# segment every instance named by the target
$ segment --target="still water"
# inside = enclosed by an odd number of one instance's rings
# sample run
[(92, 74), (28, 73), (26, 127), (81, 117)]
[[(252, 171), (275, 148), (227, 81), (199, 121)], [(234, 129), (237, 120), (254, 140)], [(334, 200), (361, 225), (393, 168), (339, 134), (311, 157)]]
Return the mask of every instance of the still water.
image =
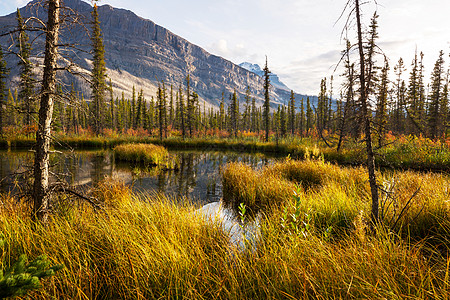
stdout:
[[(220, 168), (230, 162), (243, 162), (256, 169), (272, 162), (274, 159), (261, 154), (253, 154), (229, 152), (203, 152), (191, 151), (170, 151), (171, 155), (176, 156), (179, 163), (179, 169), (175, 170), (152, 172), (143, 172), (137, 168), (125, 163), (115, 163), (112, 151), (80, 151), (51, 154), (51, 169), (53, 174), (75, 186), (87, 187), (102, 180), (107, 176), (118, 178), (130, 186), (136, 194), (149, 191), (163, 193), (171, 196), (188, 198), (200, 204), (204, 204), (219, 201), (222, 196), (222, 189), (220, 173)], [(4, 151), (0, 153), (0, 164), (1, 190), (6, 191), (15, 189), (13, 183), (15, 178), (10, 174), (19, 174), (24, 172), (32, 166), (33, 153), (29, 152)]]

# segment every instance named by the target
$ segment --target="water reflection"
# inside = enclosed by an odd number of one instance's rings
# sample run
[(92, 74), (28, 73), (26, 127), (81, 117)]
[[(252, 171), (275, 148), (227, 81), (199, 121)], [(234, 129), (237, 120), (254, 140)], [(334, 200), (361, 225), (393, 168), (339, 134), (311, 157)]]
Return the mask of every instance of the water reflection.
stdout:
[[(222, 196), (222, 189), (220, 177), (220, 168), (227, 163), (239, 161), (258, 169), (274, 160), (261, 154), (250, 154), (227, 152), (170, 151), (170, 154), (176, 156), (179, 163), (179, 170), (159, 171), (152, 171), (145, 173), (135, 167), (125, 163), (115, 163), (113, 153), (109, 151), (76, 151), (51, 155), (51, 169), (54, 174), (75, 186), (88, 186), (102, 180), (107, 176), (117, 177), (128, 185), (132, 186), (133, 191), (138, 193), (148, 191), (155, 191), (177, 197), (185, 197), (204, 204), (220, 200)], [(0, 152), (0, 176), (4, 179), (0, 188), (4, 191), (12, 190), (13, 179), (9, 175), (13, 173), (22, 172), (32, 165), (33, 153), (29, 152)], [(59, 180), (55, 176), (52, 180)]]
[[(160, 172), (155, 176), (142, 175), (135, 179), (133, 183), (133, 191), (140, 192), (151, 189), (160, 192), (179, 197), (186, 197), (203, 203), (207, 203), (220, 200), (222, 196), (222, 187), (220, 177), (220, 168), (229, 162), (241, 161), (250, 165), (255, 168), (259, 168), (264, 165), (270, 162), (271, 160), (262, 155), (250, 154), (243, 154), (216, 152), (171, 152), (171, 154), (176, 155), (179, 163), (179, 169), (175, 171), (173, 170)], [(118, 172), (123, 171), (131, 171), (130, 166), (119, 164), (115, 167)]]
[(223, 230), (229, 235), (230, 245), (237, 247), (240, 250), (244, 250), (248, 247), (253, 250), (256, 249), (256, 245), (260, 235), (259, 217), (249, 222), (242, 224), (239, 219), (233, 211), (223, 206), (222, 202), (213, 202), (203, 206), (203, 207), (197, 210), (207, 221), (214, 222), (219, 222)]

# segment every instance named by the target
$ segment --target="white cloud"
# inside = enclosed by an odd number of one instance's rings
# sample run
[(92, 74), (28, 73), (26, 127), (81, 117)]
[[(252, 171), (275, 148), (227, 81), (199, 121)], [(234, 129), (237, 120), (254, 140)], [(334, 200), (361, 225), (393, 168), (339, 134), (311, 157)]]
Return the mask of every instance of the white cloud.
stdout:
[(206, 50), (213, 54), (224, 57), (224, 58), (232, 60), (234, 63), (238, 64), (245, 61), (254, 62), (258, 57), (258, 55), (254, 53), (250, 53), (243, 43), (239, 43), (231, 45), (224, 39), (219, 39), (207, 47), (206, 46)]
[[(339, 52), (345, 47), (340, 38), (346, 15), (336, 24), (346, 0), (213, 0), (198, 0), (194, 1), (176, 0), (101, 0), (100, 5), (107, 4), (132, 10), (139, 15), (153, 21), (214, 54), (237, 63), (245, 61), (264, 65), (264, 56), (268, 56), (270, 69), (279, 75), (281, 80), (297, 92), (312, 94), (318, 92), (320, 81), (324, 76), (330, 76), (333, 72), (334, 66), (339, 60)], [(440, 49), (448, 53), (450, 42), (450, 23), (447, 18), (450, 8), (450, 0), (377, 0), (379, 19), (379, 44), (388, 56), (392, 66), (403, 56), (407, 68), (414, 55), (415, 48), (425, 53), (424, 61), (428, 78)], [(15, 6), (23, 6), (27, 0), (0, 0), (0, 14), (13, 13)], [(366, 25), (376, 6), (372, 4), (363, 6), (363, 14)], [(354, 38), (354, 31), (349, 35)], [(336, 82), (339, 76), (335, 74)]]
[(222, 39), (221, 39), (216, 42), (213, 43), (210, 48), (211, 49), (217, 53), (219, 55), (224, 56), (228, 56), (230, 52), (230, 51), (228, 48), (228, 44), (226, 40)]

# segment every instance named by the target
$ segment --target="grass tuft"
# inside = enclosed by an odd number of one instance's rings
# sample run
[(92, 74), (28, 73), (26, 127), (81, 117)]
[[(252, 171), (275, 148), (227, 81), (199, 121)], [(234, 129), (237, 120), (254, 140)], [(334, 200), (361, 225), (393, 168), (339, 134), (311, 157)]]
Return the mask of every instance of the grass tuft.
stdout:
[(174, 158), (170, 157), (169, 153), (166, 148), (162, 146), (150, 144), (136, 143), (131, 144), (124, 144), (116, 146), (113, 150), (115, 155), (115, 159), (121, 161), (125, 161), (130, 162), (136, 164), (141, 164), (145, 166), (158, 166), (171, 169), (175, 167), (175, 163)]

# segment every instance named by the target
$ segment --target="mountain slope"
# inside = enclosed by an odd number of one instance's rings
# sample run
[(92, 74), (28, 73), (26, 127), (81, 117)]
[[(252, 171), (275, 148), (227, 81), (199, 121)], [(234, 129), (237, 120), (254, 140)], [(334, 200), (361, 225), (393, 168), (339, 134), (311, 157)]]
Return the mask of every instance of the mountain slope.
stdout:
[[(156, 88), (163, 79), (167, 86), (173, 85), (175, 89), (185, 82), (186, 75), (190, 73), (193, 90), (198, 93), (201, 99), (214, 106), (219, 104), (223, 92), (228, 102), (228, 94), (235, 90), (242, 96), (245, 92), (246, 87), (249, 86), (253, 95), (260, 104), (263, 100), (263, 81), (261, 77), (227, 60), (209, 53), (203, 49), (174, 34), (168, 30), (127, 10), (114, 8), (108, 5), (103, 5), (98, 7), (105, 48), (105, 59), (108, 75), (112, 80), (114, 91), (117, 96), (124, 92), (126, 96), (130, 96), (133, 84), (138, 90), (142, 88), (147, 99), (156, 94)], [(63, 29), (61, 36), (62, 43), (77, 44), (77, 49), (65, 52), (67, 59), (75, 62), (88, 74), (92, 57), (89, 53), (91, 49), (88, 31), (79, 24)], [(89, 30), (91, 5), (80, 0), (65, 0), (65, 5), (78, 12), (82, 17), (82, 21)], [(63, 74), (62, 81), (68, 85), (73, 81), (76, 88), (82, 91), (87, 100), (90, 96), (89, 83), (79, 77)], [(289, 96), (288, 89), (281, 89), (274, 85), (271, 93), (273, 108), (282, 103), (287, 103)], [(35, 5), (38, 1), (33, 1), (20, 10), (24, 17), (45, 15), (45, 11)], [(0, 17), (0, 31), (5, 32), (16, 25), (15, 12), (7, 16)], [(17, 77), (17, 59), (10, 55), (7, 60), (11, 71), (11, 77)], [(38, 37), (33, 45), (35, 52), (43, 47), (43, 37)], [(5, 37), (0, 39), (1, 45), (7, 48), (11, 43), (11, 38)], [(37, 34), (30, 33), (32, 41)]]

